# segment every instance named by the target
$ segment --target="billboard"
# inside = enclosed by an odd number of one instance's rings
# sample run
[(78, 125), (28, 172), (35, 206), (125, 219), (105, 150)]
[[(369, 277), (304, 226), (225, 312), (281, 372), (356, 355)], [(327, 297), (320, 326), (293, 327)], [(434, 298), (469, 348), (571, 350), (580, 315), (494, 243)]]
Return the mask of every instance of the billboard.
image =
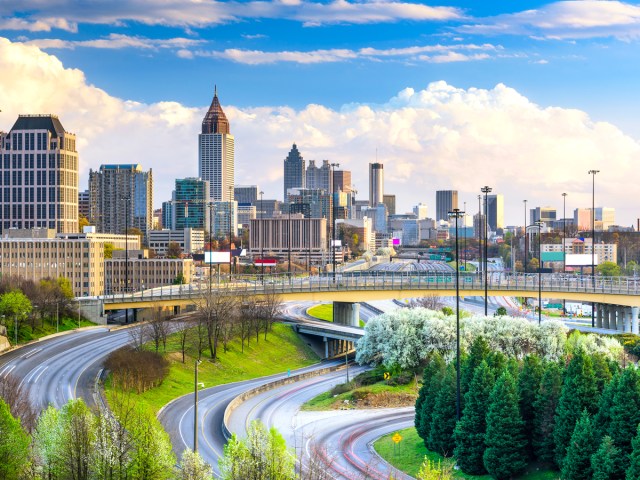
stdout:
[[(592, 254), (566, 254), (566, 266), (591, 266), (592, 262)], [(593, 259), (596, 266), (599, 264), (598, 255), (596, 254)]]
[(219, 264), (230, 263), (231, 259), (230, 252), (205, 252), (205, 264)]
[(392, 244), (394, 247), (402, 245), (401, 244), (401, 239), (399, 238), (393, 238), (392, 240)]
[(273, 267), (277, 265), (277, 259), (273, 258), (256, 258), (254, 261), (254, 265), (257, 266), (262, 266)]

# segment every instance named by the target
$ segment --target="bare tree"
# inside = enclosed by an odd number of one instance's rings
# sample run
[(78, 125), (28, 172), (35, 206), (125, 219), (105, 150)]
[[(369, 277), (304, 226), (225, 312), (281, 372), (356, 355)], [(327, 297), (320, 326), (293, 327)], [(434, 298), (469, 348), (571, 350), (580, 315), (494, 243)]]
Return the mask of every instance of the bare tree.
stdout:
[(148, 324), (148, 333), (151, 339), (154, 343), (156, 354), (159, 350), (161, 342), (165, 351), (166, 351), (166, 340), (169, 332), (169, 326), (166, 319), (163, 315), (162, 308), (153, 309), (152, 313), (152, 317)]
[(237, 297), (226, 291), (214, 291), (202, 297), (202, 301), (199, 306), (199, 315), (200, 319), (205, 321), (207, 330), (207, 338), (211, 357), (214, 362), (217, 358), (218, 345), (226, 329), (237, 304)]
[(141, 350), (145, 344), (150, 340), (150, 329), (148, 324), (144, 324), (134, 327), (130, 328), (128, 333), (131, 340), (131, 345), (137, 350)]
[(37, 414), (31, 406), (27, 389), (23, 388), (19, 379), (11, 375), (0, 377), (0, 396), (9, 407), (11, 413), (15, 418), (20, 418), (22, 426), (29, 432), (32, 432), (35, 427), (37, 420)]
[(422, 297), (413, 299), (409, 302), (409, 306), (412, 308), (420, 307), (432, 310), (441, 310), (445, 305), (443, 297), (436, 295), (432, 294), (430, 295), (426, 295)]

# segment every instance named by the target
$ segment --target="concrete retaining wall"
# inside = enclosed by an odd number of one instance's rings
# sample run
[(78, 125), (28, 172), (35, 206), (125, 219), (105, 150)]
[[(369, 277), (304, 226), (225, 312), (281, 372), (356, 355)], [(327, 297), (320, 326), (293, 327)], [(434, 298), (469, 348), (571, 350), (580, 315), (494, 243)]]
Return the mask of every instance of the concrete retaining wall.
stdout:
[(232, 435), (227, 425), (229, 419), (234, 410), (245, 401), (264, 392), (277, 388), (281, 386), (290, 384), (310, 378), (339, 370), (344, 369), (345, 365), (337, 365), (315, 370), (273, 381), (247, 391), (234, 398), (227, 406), (225, 410), (222, 425), (222, 430), (226, 440), (230, 439)]
[(0, 352), (1, 352), (10, 348), (10, 344), (6, 336), (0, 336)]

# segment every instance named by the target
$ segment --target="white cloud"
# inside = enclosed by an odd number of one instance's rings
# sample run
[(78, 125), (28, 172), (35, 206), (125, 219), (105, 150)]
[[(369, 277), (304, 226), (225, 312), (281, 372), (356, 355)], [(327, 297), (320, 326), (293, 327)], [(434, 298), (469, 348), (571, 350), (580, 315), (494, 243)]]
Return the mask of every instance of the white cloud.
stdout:
[(53, 28), (73, 32), (77, 32), (77, 25), (62, 18), (43, 18), (31, 20), (26, 20), (22, 18), (4, 18), (0, 17), (0, 30), (21, 30), (33, 32), (50, 32)]
[[(437, 81), (418, 91), (407, 87), (382, 105), (349, 104), (337, 110), (321, 105), (310, 105), (300, 110), (282, 106), (239, 109), (232, 105), (233, 99), (220, 96), (236, 140), (236, 183), (259, 183), (269, 199), (282, 195), (282, 161), (295, 140), (306, 159), (337, 159), (343, 168), (351, 170), (361, 198), (367, 197), (367, 164), (378, 156), (385, 165), (385, 192), (396, 193), (400, 212), (421, 201), (433, 206), (436, 189), (458, 188), (461, 200), (473, 206), (481, 185), (490, 185), (496, 193), (504, 193), (508, 223), (520, 220), (523, 197), (533, 205), (562, 205), (561, 192), (568, 192), (567, 210), (591, 204), (591, 180), (586, 171), (593, 168), (601, 170), (596, 182), (596, 203), (617, 208), (620, 222), (630, 224), (636, 216), (637, 200), (634, 188), (623, 188), (636, 177), (640, 144), (609, 123), (593, 121), (585, 112), (566, 108), (538, 106), (513, 89), (500, 84), (492, 89), (463, 89)], [(202, 98), (202, 108), (190, 108), (169, 100), (149, 105), (117, 98), (89, 83), (81, 70), (65, 69), (59, 60), (35, 47), (0, 39), (0, 125), (7, 131), (20, 113), (58, 113), (64, 127), (78, 135), (82, 174), (81, 186), (86, 185), (88, 170), (103, 163), (136, 162), (154, 170), (156, 205), (169, 198), (174, 179), (197, 174), (197, 133), (210, 98)]]
[[(489, 44), (478, 45), (474, 44), (437, 45), (415, 46), (401, 48), (379, 49), (368, 47), (357, 50), (343, 49), (325, 49), (306, 51), (272, 51), (233, 49), (228, 49), (221, 51), (210, 51), (200, 50), (193, 52), (194, 56), (224, 59), (243, 64), (254, 65), (272, 64), (283, 62), (306, 64), (341, 62), (360, 58), (369, 60), (398, 58), (438, 63), (480, 60), (490, 58), (489, 54), (483, 53), (469, 55), (460, 52), (469, 51), (484, 51), (497, 52), (503, 48)], [(423, 55), (429, 53), (433, 55)]]
[(246, 2), (230, 1), (136, 0), (117, 0), (94, 2), (78, 2), (74, 0), (60, 0), (53, 2), (44, 2), (40, 0), (22, 0), (13, 7), (12, 13), (27, 17), (24, 21), (25, 29), (38, 22), (60, 22), (66, 19), (76, 23), (119, 24), (126, 22), (138, 22), (150, 25), (200, 27), (249, 19), (285, 19), (300, 22), (307, 26), (341, 23), (351, 24), (384, 23), (406, 20), (417, 21), (445, 21), (461, 17), (460, 10), (450, 7), (434, 7), (421, 4), (381, 0), (352, 2), (345, 0), (335, 0), (325, 3), (298, 0), (250, 1)]
[(86, 48), (109, 49), (122, 49), (126, 48), (143, 49), (177, 49), (181, 51), (189, 47), (194, 47), (205, 42), (202, 40), (198, 40), (185, 38), (153, 39), (138, 36), (131, 36), (113, 33), (105, 38), (81, 41), (54, 39), (38, 39), (26, 41), (25, 43), (36, 46), (42, 49), (65, 49)]
[(588, 0), (554, 2), (541, 8), (487, 18), (472, 24), (461, 26), (458, 30), (465, 33), (475, 34), (496, 35), (508, 34), (527, 35), (539, 39), (561, 39), (565, 40), (591, 38), (611, 37), (626, 41), (640, 38), (640, 5), (614, 1)]

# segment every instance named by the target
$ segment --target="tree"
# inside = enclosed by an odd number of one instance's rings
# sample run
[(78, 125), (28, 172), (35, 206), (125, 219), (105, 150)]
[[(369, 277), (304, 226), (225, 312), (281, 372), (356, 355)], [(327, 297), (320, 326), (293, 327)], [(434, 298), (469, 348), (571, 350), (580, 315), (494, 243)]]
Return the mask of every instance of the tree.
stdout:
[(490, 348), (484, 336), (478, 336), (473, 341), (467, 357), (464, 362), (464, 368), (461, 374), (461, 392), (464, 396), (468, 391), (474, 376), (476, 368), (485, 360), (486, 360), (491, 352)]
[(554, 458), (555, 443), (553, 439), (553, 433), (555, 426), (555, 413), (561, 393), (562, 387), (562, 370), (560, 366), (557, 362), (550, 362), (546, 364), (534, 404), (533, 444), (536, 457), (543, 462), (552, 462)]
[(115, 249), (113, 244), (105, 241), (104, 246), (104, 258), (107, 259), (111, 259), (113, 256), (113, 252)]
[(628, 367), (622, 371), (613, 399), (611, 407), (611, 420), (608, 434), (611, 438), (620, 455), (619, 461), (623, 470), (627, 469), (629, 465), (629, 456), (632, 451), (632, 441), (635, 437), (637, 433), (637, 425), (640, 424), (640, 376), (636, 367)]
[(61, 468), (61, 477), (73, 480), (88, 480), (90, 476), (92, 446), (95, 439), (94, 418), (92, 413), (82, 399), (68, 401), (60, 411), (59, 420), (61, 427), (60, 434), (61, 446), (58, 452), (60, 456)]
[(483, 463), (489, 474), (498, 479), (508, 479), (521, 473), (526, 467), (526, 440), (523, 430), (524, 424), (519, 411), (519, 401), (515, 382), (509, 371), (506, 371), (500, 376), (491, 392), (486, 420), (487, 425), (485, 439), (486, 449), (483, 456)]
[(518, 378), (518, 392), (520, 400), (520, 412), (525, 425), (525, 431), (527, 434), (527, 451), (530, 458), (534, 457), (533, 439), (534, 423), (535, 416), (534, 405), (536, 395), (540, 388), (540, 384), (543, 373), (543, 368), (542, 363), (537, 355), (527, 355), (524, 360), (522, 370)]
[(501, 306), (497, 308), (494, 314), (494, 316), (506, 316), (508, 313), (506, 307), (502, 306)]
[(225, 480), (244, 480), (249, 478), (253, 480), (293, 480), (295, 476), (295, 457), (287, 448), (283, 438), (273, 427), (269, 430), (258, 420), (250, 422), (245, 439), (240, 439), (234, 434), (224, 448), (224, 455), (219, 462), (221, 478)]
[(41, 414), (38, 419), (33, 438), (35, 461), (42, 473), (43, 478), (48, 479), (54, 479), (59, 478), (62, 467), (60, 462), (62, 445), (62, 430), (60, 420), (60, 412), (50, 404)]
[(182, 248), (181, 248), (179, 243), (175, 242), (169, 242), (166, 253), (166, 258), (174, 259), (181, 258), (182, 252)]
[(0, 400), (3, 400), (8, 406), (12, 415), (16, 418), (20, 419), (22, 426), (30, 433), (35, 427), (37, 419), (37, 414), (31, 405), (29, 398), (29, 391), (19, 379), (12, 375), (8, 374), (0, 378)]
[(446, 457), (453, 455), (455, 445), (453, 434), (456, 424), (456, 390), (455, 369), (452, 362), (447, 367), (439, 388), (432, 411), (431, 422), (427, 446), (431, 450), (440, 454)]
[(197, 452), (194, 452), (188, 448), (182, 453), (180, 468), (179, 480), (208, 480), (213, 478), (212, 473), (211, 466), (205, 462)]
[(78, 232), (82, 233), (84, 228), (85, 227), (90, 225), (89, 221), (84, 215), (80, 214), (79, 213), (78, 220)]
[(143, 479), (168, 480), (172, 478), (173, 468), (176, 462), (171, 443), (168, 435), (156, 417), (139, 404), (133, 410), (125, 426), (130, 433), (132, 445), (131, 458), (131, 470), (133, 478)]
[(429, 357), (423, 375), (423, 384), (420, 390), (418, 398), (416, 401), (416, 409), (415, 426), (419, 436), (425, 441), (425, 446), (428, 438), (431, 426), (432, 413), (436, 398), (446, 367), (443, 357), (439, 352), (433, 352)]
[(613, 262), (605, 261), (597, 265), (596, 270), (597, 274), (604, 276), (621, 276), (621, 270), (620, 266)]
[(640, 476), (640, 423), (637, 429), (637, 433), (635, 437), (632, 442), (632, 452), (630, 456), (630, 464), (626, 472), (626, 480), (637, 480)]
[(624, 470), (620, 462), (621, 455), (619, 451), (615, 446), (611, 437), (605, 436), (602, 441), (599, 448), (591, 457), (591, 465), (593, 473), (592, 480), (616, 480), (624, 478)]
[(598, 400), (597, 385), (590, 357), (582, 351), (578, 351), (568, 365), (561, 394), (556, 412), (554, 433), (555, 451), (555, 460), (558, 465), (563, 465), (566, 450), (577, 421), (581, 413), (585, 408), (591, 415), (595, 411)]
[(591, 461), (591, 457), (595, 451), (595, 440), (591, 418), (587, 411), (584, 409), (582, 415), (576, 425), (569, 444), (562, 468), (562, 476), (563, 480), (579, 480), (590, 479), (592, 475)]
[(0, 478), (8, 480), (21, 478), (23, 472), (27, 470), (30, 464), (29, 448), (30, 440), (28, 435), (22, 428), (19, 420), (12, 416), (8, 405), (0, 398)]
[[(109, 411), (100, 407), (95, 420), (95, 440), (92, 446), (91, 464), (93, 476), (103, 479), (125, 479), (129, 476), (131, 443), (129, 432), (124, 426), (125, 421), (121, 422)], [(119, 416), (126, 419), (126, 415), (119, 397), (114, 397), (113, 405), (117, 408)]]
[(494, 382), (494, 376), (484, 359), (476, 369), (468, 391), (465, 395), (465, 405), (461, 420), (457, 423), (454, 433), (455, 447), (454, 454), (461, 469), (467, 474), (478, 475), (485, 473), (485, 468), (483, 462), (483, 455), (485, 450), (486, 418), (488, 405)]
[(605, 385), (599, 400), (597, 413), (594, 418), (594, 429), (597, 441), (600, 442), (602, 438), (609, 433), (611, 422), (611, 411), (614, 399), (614, 396), (618, 388), (618, 384), (620, 380), (620, 373), (614, 375), (610, 382)]
[(417, 476), (417, 480), (453, 480), (453, 466), (449, 463), (444, 463), (440, 461), (436, 462), (430, 460), (425, 456)]
[(31, 302), (23, 292), (19, 290), (12, 290), (0, 296), (0, 313), (4, 318), (6, 315), (5, 324), (11, 325), (13, 328), (13, 336), (15, 336), (15, 323), (9, 320), (11, 319), (15, 320), (19, 329), (23, 321), (32, 312), (32, 306)]
[(173, 282), (174, 285), (181, 285), (186, 284), (186, 280), (183, 273), (181, 272), (179, 272)]

